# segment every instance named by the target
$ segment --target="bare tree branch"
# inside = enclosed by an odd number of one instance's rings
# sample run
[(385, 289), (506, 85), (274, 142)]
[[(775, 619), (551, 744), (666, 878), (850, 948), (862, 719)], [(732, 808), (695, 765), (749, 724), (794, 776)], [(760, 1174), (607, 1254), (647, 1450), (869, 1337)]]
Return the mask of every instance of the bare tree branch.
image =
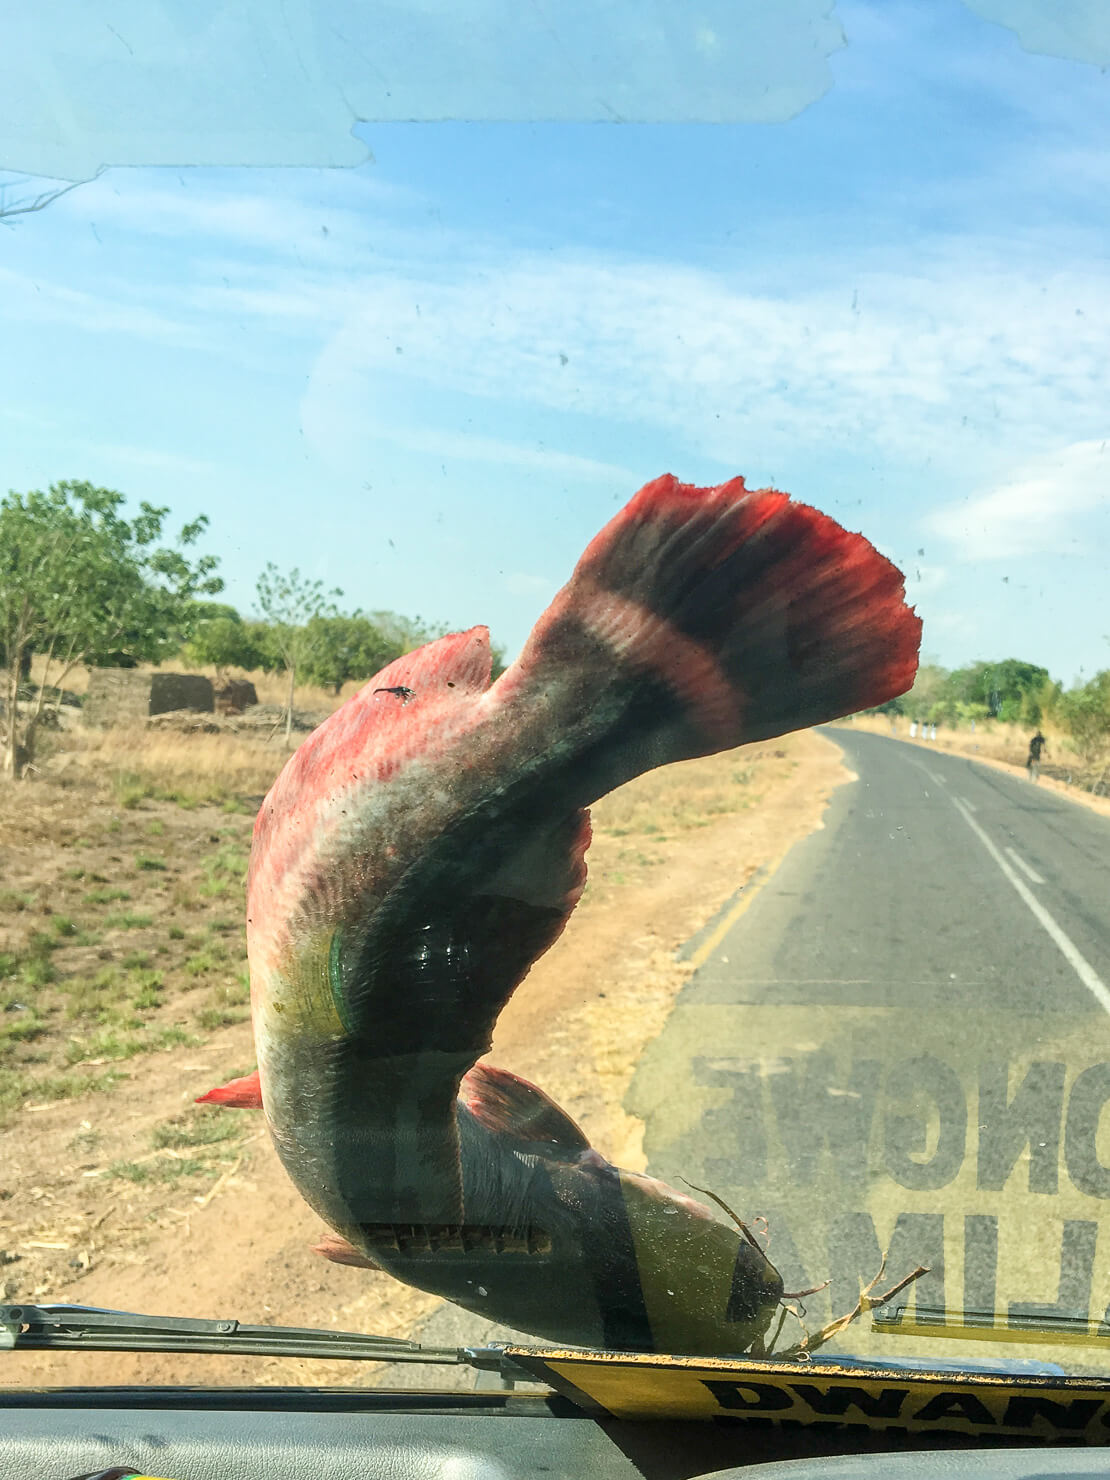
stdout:
[[(14, 182), (0, 183), (0, 223), (16, 217), (40, 211), (65, 194), (81, 185), (90, 183), (89, 179), (67, 183), (33, 196), (8, 201), (7, 192), (14, 187)], [(103, 171), (99, 169), (91, 179), (96, 179)]]

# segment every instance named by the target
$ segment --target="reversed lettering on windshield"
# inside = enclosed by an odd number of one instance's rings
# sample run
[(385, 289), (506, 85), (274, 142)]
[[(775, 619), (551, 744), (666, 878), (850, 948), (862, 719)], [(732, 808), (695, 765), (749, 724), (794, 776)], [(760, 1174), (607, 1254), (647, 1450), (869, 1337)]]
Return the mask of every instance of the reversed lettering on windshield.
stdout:
[[(648, 1122), (648, 1154), (662, 1175), (685, 1175), (766, 1219), (767, 1251), (790, 1289), (808, 1289), (828, 1278), (829, 1287), (804, 1298), (798, 1309), (809, 1330), (853, 1304), (886, 1255), (886, 1276), (894, 1281), (920, 1264), (930, 1271), (897, 1299), (907, 1309), (948, 1310), (952, 1318), (931, 1332), (912, 1322), (900, 1334), (860, 1325), (844, 1338), (849, 1350), (870, 1355), (954, 1357), (961, 1312), (987, 1313), (997, 1338), (1030, 1341), (1028, 1322), (1093, 1324), (1110, 1319), (1110, 1233), (1100, 1227), (1110, 1192), (1110, 1057), (1103, 1014), (1061, 1014), (1048, 1032), (1044, 1019), (969, 1013), (955, 1033), (951, 1015), (885, 1010), (745, 1006), (742, 1028), (723, 1007), (708, 1004), (676, 1009), (668, 1030), (690, 1044), (688, 1099), (657, 1102), (654, 1053), (645, 1055), (629, 1102)], [(1102, 1363), (1105, 1355), (1092, 1349), (1084, 1360)], [(1018, 1357), (1038, 1356), (1027, 1344)]]

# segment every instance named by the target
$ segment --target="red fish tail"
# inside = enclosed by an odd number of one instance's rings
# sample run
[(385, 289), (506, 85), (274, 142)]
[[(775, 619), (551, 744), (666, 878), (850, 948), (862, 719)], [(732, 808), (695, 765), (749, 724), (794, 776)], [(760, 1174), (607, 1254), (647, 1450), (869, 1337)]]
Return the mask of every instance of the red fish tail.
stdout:
[(910, 688), (915, 674), (922, 624), (905, 603), (903, 577), (863, 536), (845, 531), (834, 520), (774, 489), (748, 490), (741, 477), (711, 489), (682, 484), (669, 475), (648, 483), (590, 544), (571, 578), (537, 626), (521, 656), (498, 684), (507, 699), (539, 685), (546, 694), (561, 684), (577, 713), (586, 705), (610, 717), (612, 733), (656, 734), (628, 775), (653, 766), (770, 737), (873, 706)]

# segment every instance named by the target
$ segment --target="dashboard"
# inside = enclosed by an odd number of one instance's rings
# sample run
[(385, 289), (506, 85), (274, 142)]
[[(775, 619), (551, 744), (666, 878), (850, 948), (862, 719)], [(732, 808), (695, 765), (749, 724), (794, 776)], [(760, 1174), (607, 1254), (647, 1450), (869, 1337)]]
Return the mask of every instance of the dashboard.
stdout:
[(755, 1480), (933, 1480), (1067, 1480), (1110, 1472), (1110, 1457), (1099, 1447), (940, 1448), (893, 1453), (894, 1437), (868, 1431), (834, 1434), (740, 1421), (728, 1423), (638, 1422), (592, 1418), (553, 1393), (395, 1394), (348, 1390), (274, 1389), (270, 1391), (174, 1389), (0, 1391), (0, 1480), (71, 1480), (120, 1466), (167, 1480), (487, 1480), (523, 1480), (527, 1477), (587, 1477), (591, 1480), (737, 1480), (750, 1476)]

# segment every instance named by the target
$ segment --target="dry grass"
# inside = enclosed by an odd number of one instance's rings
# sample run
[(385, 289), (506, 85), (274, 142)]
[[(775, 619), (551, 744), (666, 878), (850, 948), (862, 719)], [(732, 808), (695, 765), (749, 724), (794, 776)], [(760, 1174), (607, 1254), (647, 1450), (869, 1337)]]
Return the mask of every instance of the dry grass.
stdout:
[[(64, 736), (65, 762), (100, 777), (120, 806), (130, 809), (146, 798), (171, 801), (187, 807), (207, 803), (254, 811), (290, 754), (280, 733), (269, 741), (223, 734), (182, 734), (167, 730), (115, 729), (101, 731), (76, 729)], [(53, 771), (63, 759), (56, 753)]]
[[(1037, 727), (987, 720), (978, 722), (973, 733), (968, 725), (955, 726), (937, 724), (937, 741), (926, 742), (934, 748), (975, 755), (1024, 767), (1030, 738)], [(1066, 732), (1046, 722), (1039, 727), (1047, 739), (1047, 759), (1058, 765), (1077, 764), (1075, 752)], [(879, 715), (861, 715), (848, 722), (855, 728), (889, 736), (891, 732), (890, 719)], [(910, 739), (909, 720), (900, 716), (896, 720), (896, 738)]]

